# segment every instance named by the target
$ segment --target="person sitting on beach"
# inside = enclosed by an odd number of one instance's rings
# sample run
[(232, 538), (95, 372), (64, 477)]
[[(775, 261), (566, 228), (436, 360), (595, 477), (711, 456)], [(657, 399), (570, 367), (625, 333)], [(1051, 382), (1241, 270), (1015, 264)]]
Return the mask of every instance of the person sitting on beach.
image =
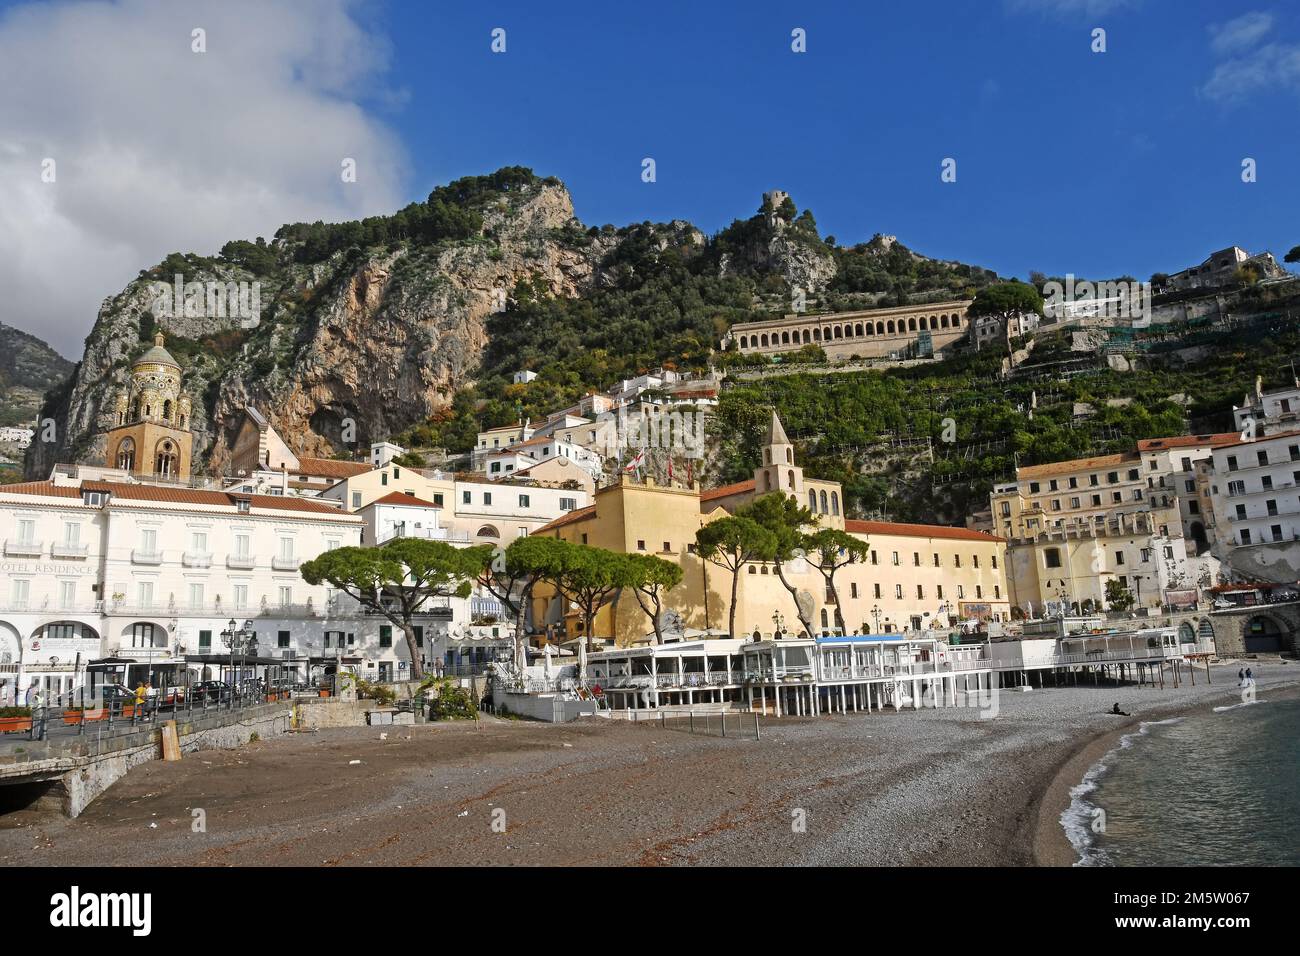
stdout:
[(1115, 702), (1112, 709), (1111, 714), (1113, 715), (1126, 716), (1130, 716), (1130, 714), (1121, 710), (1118, 702)]

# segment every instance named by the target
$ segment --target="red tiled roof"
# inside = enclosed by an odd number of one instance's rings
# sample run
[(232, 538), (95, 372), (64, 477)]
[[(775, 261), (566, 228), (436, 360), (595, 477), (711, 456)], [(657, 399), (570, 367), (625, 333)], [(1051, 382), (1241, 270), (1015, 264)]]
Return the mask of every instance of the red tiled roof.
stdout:
[(1136, 443), (1139, 451), (1155, 451), (1172, 448), (1199, 447), (1217, 447), (1238, 442), (1241, 436), (1239, 432), (1230, 432), (1140, 440)]
[(595, 515), (596, 509), (595, 504), (573, 511), (535, 530), (531, 534), (536, 535), (557, 529)]
[(347, 514), (339, 508), (310, 499), (287, 496), (255, 495), (200, 489), (87, 480), (79, 486), (57, 486), (49, 482), (29, 482), (16, 485), (0, 486), (0, 490), (23, 494), (68, 497), (79, 497), (82, 490), (110, 493), (116, 499), (233, 507), (236, 500), (248, 500), (252, 507), (276, 510), (336, 514)]
[(37, 495), (57, 497), (80, 497), (81, 493), (80, 489), (75, 486), (55, 486), (49, 480), (0, 485), (0, 493), (7, 493)]
[(744, 492), (753, 492), (755, 488), (755, 480), (751, 479), (700, 492), (700, 498), (701, 502), (712, 500)]
[(1240, 433), (1234, 435), (1235, 441), (1227, 442), (1217, 447), (1225, 447), (1256, 444), (1282, 438), (1291, 438), (1300, 436), (1300, 430), (1295, 430), (1291, 431), (1270, 434), (1263, 434), (1257, 435), (1253, 438), (1247, 438), (1243, 439)]
[(360, 462), (302, 457), (299, 460), (299, 467), (290, 471), (295, 474), (316, 476), (335, 479), (342, 479), (363, 474), (372, 470), (372, 466), (367, 462)]
[(856, 534), (870, 534), (953, 539), (989, 542), (1002, 542), (1004, 538), (965, 528), (948, 526), (872, 521), (845, 520), (845, 531)]
[(1136, 452), (1123, 452), (1123, 453), (1057, 462), (1019, 468), (1017, 474), (1018, 479), (1044, 477), (1101, 468), (1135, 462), (1139, 459)]
[(411, 495), (400, 492), (393, 492), (372, 502), (371, 505), (393, 505), (432, 508), (441, 508), (442, 506)]

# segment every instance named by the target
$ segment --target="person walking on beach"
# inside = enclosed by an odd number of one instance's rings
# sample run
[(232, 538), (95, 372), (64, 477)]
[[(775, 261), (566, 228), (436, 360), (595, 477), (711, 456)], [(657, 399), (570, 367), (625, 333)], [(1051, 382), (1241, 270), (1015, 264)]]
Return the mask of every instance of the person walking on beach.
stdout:
[(1249, 682), (1253, 682), (1253, 675), (1251, 667), (1247, 667), (1245, 671), (1245, 679)]
[(1244, 669), (1239, 668), (1238, 679), (1239, 677), (1239, 686), (1243, 686), (1245, 679), (1245, 673)]

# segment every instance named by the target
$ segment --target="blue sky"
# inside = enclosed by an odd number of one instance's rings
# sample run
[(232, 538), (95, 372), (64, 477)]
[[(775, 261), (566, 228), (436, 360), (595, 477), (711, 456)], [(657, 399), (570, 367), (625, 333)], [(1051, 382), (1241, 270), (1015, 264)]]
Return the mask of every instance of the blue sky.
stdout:
[[(271, 234), (283, 221), (351, 218), (390, 211), (453, 178), (517, 164), (565, 180), (587, 225), (683, 218), (710, 232), (756, 211), (763, 190), (781, 187), (845, 245), (884, 231), (926, 255), (957, 259), (1025, 278), (1029, 271), (1099, 277), (1178, 270), (1231, 243), (1281, 256), (1300, 241), (1300, 22), (1296, 1), (1086, 0), (746, 3), (436, 3), (411, 0), (27, 0), (0, 0), (0, 286), (0, 321), (33, 331), (75, 357), (103, 299), (172, 250), (214, 253), (226, 239)], [(358, 158), (359, 182), (340, 184), (339, 157)], [(57, 157), (58, 183), (41, 181), (39, 163)], [(506, 30), (506, 53), (491, 52), (491, 30)], [(806, 30), (807, 53), (790, 50), (794, 28)], [(941, 182), (941, 162), (957, 161), (957, 182)], [(1091, 52), (1095, 28), (1106, 30), (1106, 53)], [(656, 161), (657, 182), (640, 179), (645, 157)], [(1257, 163), (1257, 182), (1241, 182), (1246, 157)], [(190, 48), (195, 26), (206, 31), (202, 56)]]
[[(1231, 243), (1282, 253), (1300, 241), (1300, 66), (1233, 100), (1222, 86), (1206, 91), (1218, 65), (1238, 59), (1251, 68), (1250, 52), (1272, 42), (1300, 52), (1300, 20), (1282, 5), (1150, 1), (1129, 3), (570, 3), (558, 14), (539, 4), (453, 4), (433, 13), (425, 3), (394, 3), (380, 14), (393, 43), (393, 80), (411, 96), (393, 119), (411, 150), (415, 191), (452, 177), (516, 162), (562, 178), (572, 189), (578, 216), (589, 223), (685, 218), (710, 232), (754, 211), (764, 188), (783, 187), (843, 244), (890, 232), (918, 251), (1025, 276), (1031, 268), (1098, 276), (1173, 270)], [(1211, 28), (1252, 12), (1273, 16), (1254, 48), (1251, 29), (1216, 53)], [(490, 54), (488, 32), (497, 25), (507, 29), (507, 53)], [(657, 183), (640, 182), (640, 160), (656, 158)], [(790, 51), (792, 28), (807, 30), (807, 53)], [(940, 182), (943, 158), (957, 159), (957, 182)], [(1241, 162), (1257, 160), (1258, 182), (1241, 182)], [(1091, 52), (1093, 27), (1106, 29), (1106, 53)]]

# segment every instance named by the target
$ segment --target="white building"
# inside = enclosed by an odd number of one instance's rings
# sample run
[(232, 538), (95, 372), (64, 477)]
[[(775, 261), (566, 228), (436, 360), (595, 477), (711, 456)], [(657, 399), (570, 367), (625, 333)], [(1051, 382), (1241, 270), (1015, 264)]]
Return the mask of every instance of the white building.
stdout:
[(1211, 469), (1206, 476), (1216, 526), (1215, 551), (1236, 579), (1295, 582), (1300, 561), (1300, 431), (1291, 431), (1249, 440), (1242, 440), (1214, 449)]
[(1254, 395), (1244, 395), (1242, 405), (1233, 407), (1234, 424), (1238, 432), (1245, 432), (1252, 422), (1256, 436), (1272, 431), (1291, 430), (1300, 427), (1300, 381), (1294, 387), (1265, 393), (1262, 388), (1262, 381), (1257, 378)]
[[(43, 481), (0, 487), (0, 679), (21, 690), (34, 680), (52, 695), (105, 678), (105, 669), (131, 681), (149, 676), (159, 685), (219, 676), (228, 650), (221, 636), (232, 619), (256, 632), (260, 657), (274, 658), (304, 679), (338, 662), (373, 680), (396, 680), (411, 671), (405, 641), (382, 615), (364, 611), (351, 600), (327, 587), (306, 584), (299, 571), (300, 564), (331, 548), (359, 544), (365, 520), (324, 501), (98, 481)], [(429, 662), (442, 657), (446, 631), (469, 618), (468, 602), (448, 601), (423, 616), (421, 638)]]

